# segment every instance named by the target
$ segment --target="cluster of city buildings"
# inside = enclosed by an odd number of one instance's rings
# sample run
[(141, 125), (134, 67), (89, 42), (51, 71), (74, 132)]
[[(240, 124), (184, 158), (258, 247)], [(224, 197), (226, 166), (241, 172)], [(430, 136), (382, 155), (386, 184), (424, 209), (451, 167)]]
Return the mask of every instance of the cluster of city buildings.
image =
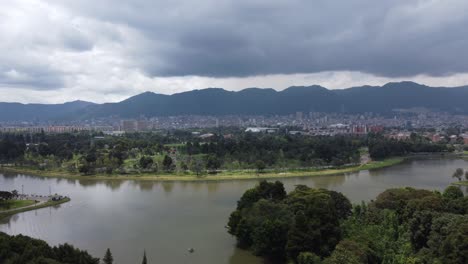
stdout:
[(289, 115), (236, 115), (214, 116), (186, 115), (147, 118), (143, 117), (132, 119), (123, 119), (116, 117), (103, 118), (94, 120), (75, 121), (59, 123), (26, 122), (0, 123), (0, 132), (25, 132), (36, 133), (40, 132), (51, 133), (58, 133), (84, 131), (100, 131), (110, 134), (116, 134), (128, 132), (149, 131), (167, 129), (208, 128), (225, 127), (234, 127), (249, 128), (257, 132), (285, 127), (295, 127), (312, 135), (361, 134), (366, 134), (370, 132), (380, 132), (387, 128), (409, 129), (418, 128), (432, 128), (436, 130), (452, 126), (468, 127), (468, 116), (443, 113), (420, 113), (416, 114), (396, 113), (392, 116), (369, 113), (359, 114), (325, 113), (310, 112), (310, 113), (297, 112)]

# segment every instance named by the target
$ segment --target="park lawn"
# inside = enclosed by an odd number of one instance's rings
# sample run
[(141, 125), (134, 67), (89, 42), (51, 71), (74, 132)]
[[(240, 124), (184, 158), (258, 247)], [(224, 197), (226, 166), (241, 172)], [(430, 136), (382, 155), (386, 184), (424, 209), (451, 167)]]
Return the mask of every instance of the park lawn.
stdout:
[(15, 209), (31, 205), (35, 204), (35, 201), (33, 200), (8, 200), (6, 201), (0, 201), (0, 210), (8, 210)]

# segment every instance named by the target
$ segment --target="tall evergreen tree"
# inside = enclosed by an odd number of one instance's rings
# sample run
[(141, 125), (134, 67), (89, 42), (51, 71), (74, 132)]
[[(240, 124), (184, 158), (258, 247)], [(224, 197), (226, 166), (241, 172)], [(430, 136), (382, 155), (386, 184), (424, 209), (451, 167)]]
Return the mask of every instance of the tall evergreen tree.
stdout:
[(142, 264), (147, 264), (146, 250), (145, 252), (144, 250), (144, 254)]
[(109, 248), (108, 248), (103, 259), (104, 264), (112, 264), (113, 262), (113, 257), (111, 252)]

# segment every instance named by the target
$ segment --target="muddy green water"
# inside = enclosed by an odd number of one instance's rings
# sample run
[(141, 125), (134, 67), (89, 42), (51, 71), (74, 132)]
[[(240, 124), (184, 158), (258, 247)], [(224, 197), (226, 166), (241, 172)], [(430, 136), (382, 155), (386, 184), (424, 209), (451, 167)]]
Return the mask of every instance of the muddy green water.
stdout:
[[(49, 190), (70, 196), (73, 201), (54, 208), (46, 208), (22, 213), (0, 221), (0, 230), (9, 234), (23, 234), (45, 240), (53, 245), (67, 242), (86, 250), (97, 257), (102, 257), (109, 246), (114, 256), (116, 263), (140, 263), (145, 249), (150, 263), (243, 264), (263, 263), (260, 259), (235, 247), (235, 241), (226, 231), (224, 227), (231, 211), (235, 208), (236, 202), (245, 190), (254, 186), (257, 181), (253, 180), (210, 182), (175, 182), (74, 180), (34, 177), (27, 175), (0, 173), (0, 190), (24, 189), (24, 193), (48, 194)], [(312, 187), (328, 188), (342, 192), (354, 202), (368, 201), (387, 188), (407, 186), (421, 188), (442, 190), (454, 181), (450, 176), (457, 167), (468, 168), (468, 162), (461, 159), (434, 159), (412, 160), (393, 167), (371, 171), (365, 171), (343, 175), (282, 179), (288, 191), (298, 184), (305, 184)], [(187, 249), (192, 247), (196, 250), (191, 255)]]

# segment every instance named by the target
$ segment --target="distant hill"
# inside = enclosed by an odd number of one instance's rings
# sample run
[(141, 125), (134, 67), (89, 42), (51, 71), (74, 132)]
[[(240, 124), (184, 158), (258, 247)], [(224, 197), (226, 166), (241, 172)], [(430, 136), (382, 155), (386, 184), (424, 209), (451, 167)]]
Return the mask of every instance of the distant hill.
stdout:
[(95, 104), (84, 102), (74, 102), (57, 105), (51, 105), (0, 103), (0, 121), (10, 120), (83, 119), (112, 116), (118, 116), (122, 118), (138, 117), (142, 115), (149, 117), (154, 116), (183, 115), (222, 115), (233, 114), (238, 115), (257, 114), (261, 115), (278, 114), (290, 114), (298, 111), (307, 112), (340, 112), (355, 113), (372, 112), (385, 114), (390, 113), (398, 109), (423, 108), (439, 111), (468, 114), (468, 86), (448, 88), (442, 87), (430, 87), (412, 82), (400, 82), (398, 83), (389, 83), (383, 86), (370, 86), (354, 87), (342, 90), (329, 90), (320, 86), (294, 86), (281, 91), (270, 89), (249, 88), (238, 92), (227, 91), (220, 88), (211, 88), (186, 92), (170, 95), (164, 95), (146, 92), (116, 103)]
[(10, 103), (0, 103), (0, 121), (23, 121), (46, 120), (57, 120), (65, 118), (69, 118), (75, 115), (78, 111), (87, 107), (93, 105), (93, 103), (82, 101), (75, 101), (62, 104), (32, 104)]

